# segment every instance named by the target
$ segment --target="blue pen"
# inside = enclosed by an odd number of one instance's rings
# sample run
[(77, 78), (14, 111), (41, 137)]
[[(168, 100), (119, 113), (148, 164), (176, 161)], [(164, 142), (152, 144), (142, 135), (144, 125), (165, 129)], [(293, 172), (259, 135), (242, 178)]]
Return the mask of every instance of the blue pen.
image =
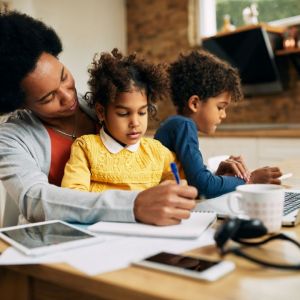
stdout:
[(177, 166), (175, 162), (171, 162), (173, 163), (170, 163), (171, 170), (173, 174), (177, 184), (180, 184), (180, 179), (178, 170)]

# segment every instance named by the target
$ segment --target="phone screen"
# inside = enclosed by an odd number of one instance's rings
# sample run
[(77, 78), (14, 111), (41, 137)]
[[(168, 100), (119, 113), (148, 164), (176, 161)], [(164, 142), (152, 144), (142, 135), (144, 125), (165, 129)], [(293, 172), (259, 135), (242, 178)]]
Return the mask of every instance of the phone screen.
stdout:
[(199, 259), (186, 256), (179, 255), (163, 252), (153, 256), (146, 259), (144, 260), (147, 261), (154, 262), (166, 265), (177, 267), (184, 269), (192, 270), (194, 271), (201, 272), (213, 266), (218, 264), (220, 262), (216, 262)]
[(84, 239), (94, 237), (94, 236), (67, 225), (59, 222), (40, 225), (35, 225), (28, 227), (19, 228), (11, 230), (4, 231), (0, 232), (3, 234), (27, 248), (32, 249), (45, 246), (56, 245), (61, 243)]

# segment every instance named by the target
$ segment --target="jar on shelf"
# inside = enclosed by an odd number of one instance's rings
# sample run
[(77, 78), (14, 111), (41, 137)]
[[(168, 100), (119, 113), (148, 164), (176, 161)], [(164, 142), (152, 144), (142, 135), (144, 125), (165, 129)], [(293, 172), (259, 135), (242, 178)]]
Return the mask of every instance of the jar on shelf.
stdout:
[(258, 24), (258, 17), (259, 13), (258, 11), (257, 4), (256, 3), (252, 3), (251, 5), (243, 9), (242, 15), (243, 13), (243, 18), (245, 25), (251, 25)]
[(223, 25), (221, 29), (222, 32), (228, 32), (233, 31), (237, 28), (231, 23), (231, 18), (229, 14), (225, 14), (227, 15), (224, 15), (223, 21)]
[(298, 42), (298, 35), (297, 31), (298, 31), (296, 27), (290, 27), (292, 28), (288, 28), (288, 30), (284, 33), (283, 40), (283, 48), (285, 49), (289, 49), (299, 47)]

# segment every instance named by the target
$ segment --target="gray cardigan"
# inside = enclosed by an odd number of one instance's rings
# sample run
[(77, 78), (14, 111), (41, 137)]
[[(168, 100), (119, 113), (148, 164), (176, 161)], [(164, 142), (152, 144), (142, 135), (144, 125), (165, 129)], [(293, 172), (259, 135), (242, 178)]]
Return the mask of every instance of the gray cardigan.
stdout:
[(0, 177), (10, 199), (16, 202), (20, 212), (19, 223), (32, 222), (55, 219), (65, 220), (70, 222), (91, 223), (101, 220), (108, 221), (135, 222), (133, 211), (134, 201), (139, 191), (121, 191), (113, 190), (100, 193), (85, 192), (59, 187), (48, 183), (48, 174), (50, 169), (51, 153), (51, 143), (47, 130), (39, 120), (30, 111), (22, 110), (16, 113), (6, 122), (0, 125)]

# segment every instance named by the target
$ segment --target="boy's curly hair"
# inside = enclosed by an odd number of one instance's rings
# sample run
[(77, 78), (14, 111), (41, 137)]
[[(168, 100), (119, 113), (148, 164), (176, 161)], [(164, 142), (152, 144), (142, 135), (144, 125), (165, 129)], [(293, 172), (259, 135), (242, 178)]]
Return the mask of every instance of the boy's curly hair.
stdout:
[(157, 111), (155, 105), (158, 100), (162, 100), (168, 95), (169, 89), (169, 81), (165, 66), (161, 64), (156, 65), (149, 63), (142, 59), (140, 59), (134, 54), (123, 56), (116, 47), (109, 53), (103, 53), (100, 55), (95, 55), (91, 68), (88, 70), (90, 77), (88, 84), (90, 88), (90, 92), (86, 93), (85, 98), (92, 107), (96, 103), (100, 103), (105, 109), (109, 103), (113, 103), (119, 93), (132, 91), (133, 89), (144, 90), (147, 96), (148, 106), (150, 117), (154, 117)]
[(62, 50), (62, 45), (60, 40), (54, 30), (43, 23), (25, 14), (14, 11), (0, 14), (0, 101), (0, 113), (9, 113), (21, 107), (24, 103), (25, 99), (25, 95), (21, 87), (21, 82), (35, 67), (40, 55), (44, 52), (57, 56)]
[(182, 114), (190, 97), (193, 95), (197, 95), (201, 101), (207, 102), (208, 98), (215, 97), (224, 92), (229, 92), (233, 101), (238, 101), (244, 97), (241, 88), (241, 83), (238, 70), (234, 68), (224, 61), (221, 60), (215, 56), (203, 50), (195, 50), (185, 54), (180, 54), (179, 58), (169, 66), (170, 84), (171, 88), (172, 100), (177, 109), (178, 114)]

